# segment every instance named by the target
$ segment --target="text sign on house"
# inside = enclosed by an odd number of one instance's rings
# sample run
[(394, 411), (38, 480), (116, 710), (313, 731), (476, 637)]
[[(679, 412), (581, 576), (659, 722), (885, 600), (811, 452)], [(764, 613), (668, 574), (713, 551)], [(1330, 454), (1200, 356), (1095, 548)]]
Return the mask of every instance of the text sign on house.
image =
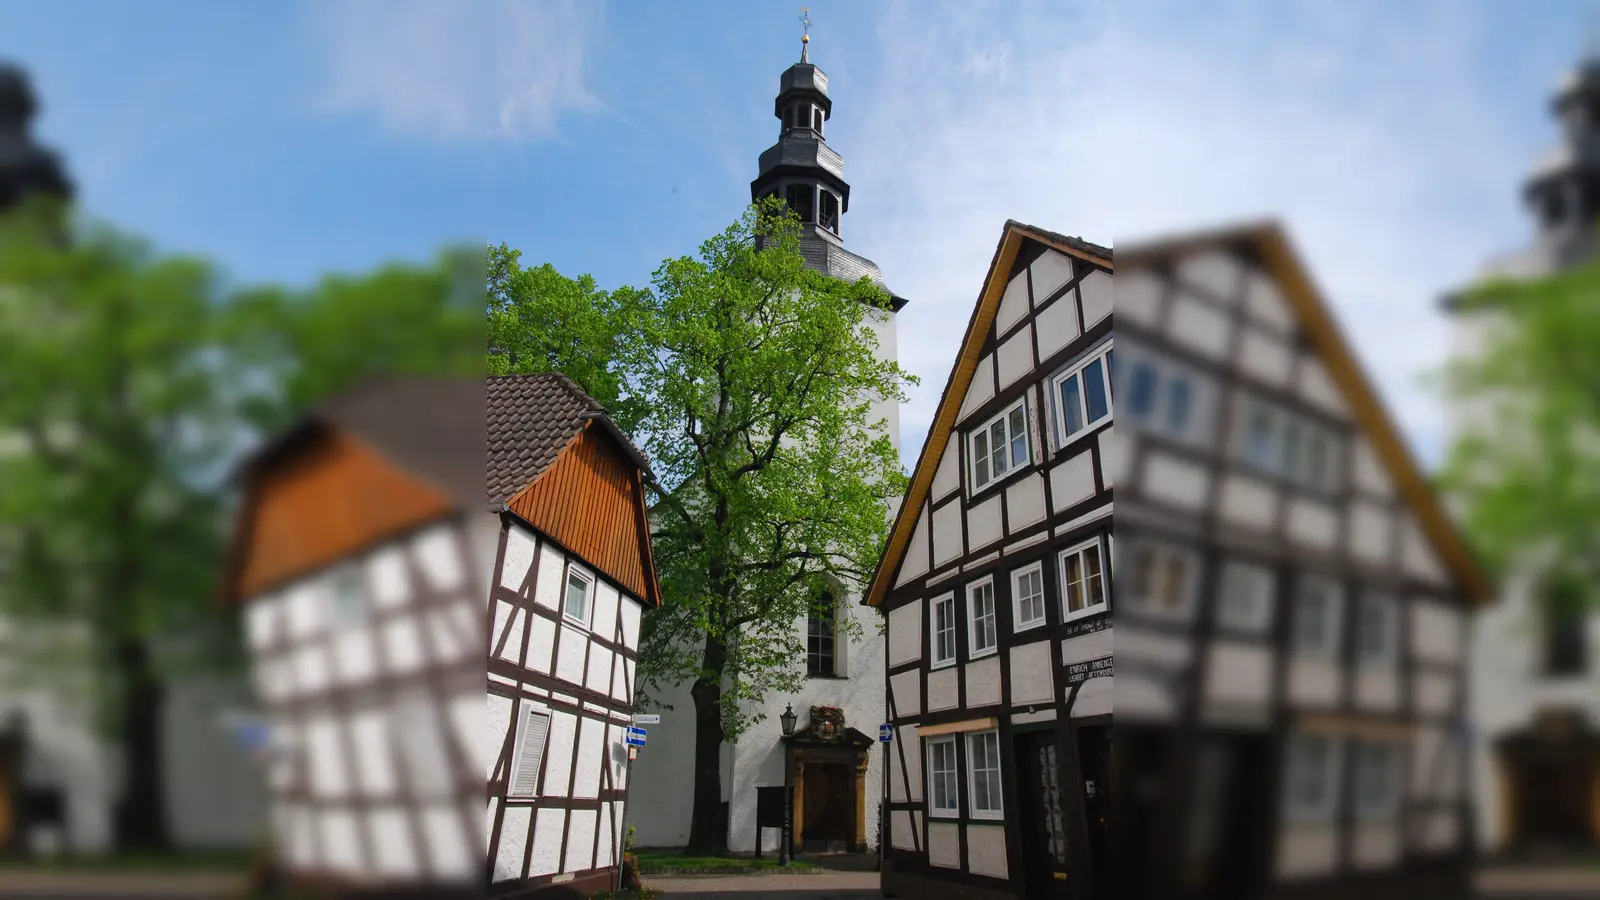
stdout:
[(888, 743), (892, 741), (893, 727), (888, 723), (884, 723), (879, 725), (878, 734), (878, 738), (880, 742)]
[(1113, 675), (1113, 656), (1107, 656), (1072, 664), (1067, 667), (1065, 683), (1069, 685), (1078, 683), (1093, 677)]
[(629, 726), (625, 735), (625, 743), (631, 746), (644, 746), (646, 742), (646, 730), (639, 727)]
[(637, 725), (659, 724), (660, 720), (660, 714), (636, 714), (632, 716), (632, 724)]

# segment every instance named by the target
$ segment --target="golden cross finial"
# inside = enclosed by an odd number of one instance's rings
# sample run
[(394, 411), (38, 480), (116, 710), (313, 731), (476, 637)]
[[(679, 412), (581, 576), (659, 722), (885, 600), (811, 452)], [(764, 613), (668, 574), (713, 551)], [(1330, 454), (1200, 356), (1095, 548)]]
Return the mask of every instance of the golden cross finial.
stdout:
[(802, 56), (801, 61), (806, 63), (809, 38), (809, 30), (811, 23), (808, 13), (808, 7), (802, 7), (802, 13), (800, 20), (803, 26), (802, 47)]

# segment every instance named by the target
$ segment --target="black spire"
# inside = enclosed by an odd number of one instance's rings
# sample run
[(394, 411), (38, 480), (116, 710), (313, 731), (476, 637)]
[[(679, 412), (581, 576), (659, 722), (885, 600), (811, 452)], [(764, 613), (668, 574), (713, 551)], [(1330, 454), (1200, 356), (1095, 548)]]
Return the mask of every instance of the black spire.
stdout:
[(37, 110), (37, 101), (26, 73), (14, 64), (0, 63), (0, 211), (9, 209), (31, 196), (46, 195), (69, 200), (73, 194), (73, 187), (58, 156), (53, 152), (34, 143), (29, 129)]
[(1523, 195), (1537, 218), (1540, 238), (1567, 261), (1576, 253), (1583, 253), (1600, 218), (1600, 57), (1589, 48), (1580, 63), (1565, 75), (1552, 99), (1552, 110), (1563, 128), (1560, 143), (1540, 159), (1525, 183)]
[[(850, 185), (845, 181), (843, 157), (826, 143), (823, 130), (833, 111), (826, 75), (808, 60), (809, 34), (803, 34), (801, 59), (782, 73), (773, 112), (781, 122), (778, 142), (760, 155), (758, 176), (751, 184), (752, 202), (767, 197), (780, 197), (803, 222), (801, 249), (809, 267), (852, 282), (865, 275), (881, 286), (884, 279), (874, 263), (843, 248), (841, 218), (849, 209)], [(801, 18), (808, 32), (810, 25), (808, 15)], [(905, 302), (896, 296), (896, 310)]]

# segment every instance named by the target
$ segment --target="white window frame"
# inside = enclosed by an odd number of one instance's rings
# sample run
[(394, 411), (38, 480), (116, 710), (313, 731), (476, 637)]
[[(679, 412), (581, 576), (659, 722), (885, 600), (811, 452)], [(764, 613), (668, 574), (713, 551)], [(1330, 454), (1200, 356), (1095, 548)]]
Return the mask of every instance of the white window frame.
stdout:
[[(995, 416), (984, 421), (980, 427), (970, 429), (965, 436), (968, 475), (969, 495), (974, 495), (1001, 481), (1018, 470), (1031, 466), (1033, 459), (1033, 448), (1031, 420), (1029, 412), (1028, 395), (1024, 394)], [(993, 472), (993, 447), (990, 443), (990, 429), (997, 423), (1003, 423), (1006, 434), (1006, 453), (1008, 465), (1004, 472)], [(1020, 409), (1023, 417), (1022, 436), (1025, 444), (1023, 460), (1019, 462), (1011, 458), (1012, 445), (1018, 435), (1011, 433), (1009, 421), (1011, 414)], [(978, 455), (975, 448), (976, 441), (981, 435), (984, 439), (987, 450), (983, 457), (989, 470), (989, 477), (981, 483), (977, 477)]]
[[(1124, 362), (1120, 368), (1124, 382), (1124, 405), (1131, 403), (1134, 373), (1142, 368), (1148, 370), (1152, 377), (1150, 408), (1144, 415), (1137, 414), (1132, 406), (1122, 409), (1122, 417), (1134, 427), (1186, 444), (1204, 444), (1213, 427), (1213, 401), (1216, 386), (1210, 376), (1192, 367), (1176, 363), (1145, 352), (1136, 345), (1124, 344)], [(1188, 417), (1182, 428), (1172, 427), (1172, 383), (1180, 381), (1188, 385)]]
[[(1344, 586), (1336, 580), (1315, 573), (1304, 573), (1296, 579), (1292, 597), (1291, 652), (1297, 655), (1328, 659), (1337, 659), (1343, 642), (1343, 613), (1346, 600)], [(1304, 600), (1306, 589), (1313, 584), (1321, 584), (1332, 589), (1327, 595), (1329, 601), (1324, 608), (1324, 637), (1321, 646), (1307, 646), (1301, 642), (1301, 617), (1304, 613)]]
[[(330, 617), (336, 627), (348, 626), (365, 621), (370, 613), (371, 607), (364, 570), (355, 564), (347, 563), (336, 568), (330, 572), (327, 584), (330, 596)], [(347, 588), (353, 592), (353, 602), (345, 592)]]
[[(1042, 561), (1037, 561), (1013, 570), (1010, 575), (1012, 604), (1014, 611), (1014, 632), (1020, 632), (1045, 625), (1047, 621), (1045, 586)], [(1039, 590), (1037, 596), (1039, 615), (1035, 618), (1025, 618), (1023, 613), (1021, 581), (1030, 574), (1037, 578)]]
[[(931, 668), (937, 669), (956, 664), (959, 655), (957, 643), (959, 634), (957, 605), (954, 592), (948, 592), (930, 601), (928, 626), (930, 639), (929, 649), (931, 664)], [(939, 640), (940, 632), (938, 614), (939, 609), (947, 604), (949, 609), (949, 642), (950, 654), (943, 658), (940, 654)]]
[(1158, 563), (1165, 562), (1168, 557), (1177, 556), (1184, 559), (1185, 565), (1180, 603), (1176, 609), (1167, 608), (1156, 604), (1152, 599), (1140, 595), (1133, 587), (1139, 583), (1137, 575), (1131, 571), (1117, 580), (1121, 588), (1119, 603), (1147, 618), (1164, 621), (1182, 622), (1192, 619), (1196, 611), (1201, 561), (1198, 552), (1191, 546), (1173, 541), (1139, 538), (1134, 543), (1134, 547), (1124, 564), (1131, 566), (1139, 559), (1142, 550), (1148, 548), (1156, 553)]
[[(1100, 539), (1096, 537), (1069, 547), (1057, 554), (1056, 563), (1059, 588), (1058, 604), (1060, 608), (1063, 623), (1105, 612), (1109, 591), (1109, 583), (1106, 554), (1100, 547)], [(1067, 559), (1090, 549), (1094, 550), (1099, 559), (1100, 601), (1075, 611), (1068, 608), (1068, 591), (1070, 583), (1067, 572)], [(1083, 583), (1087, 588), (1088, 578), (1086, 573)]]
[[(1339, 464), (1343, 444), (1340, 434), (1317, 419), (1286, 408), (1249, 393), (1241, 393), (1237, 402), (1235, 432), (1233, 436), (1233, 456), (1248, 467), (1283, 479), (1301, 487), (1324, 493), (1335, 491), (1340, 480)], [(1265, 459), (1256, 459), (1248, 452), (1251, 412), (1262, 411), (1269, 421)], [(1315, 441), (1323, 448), (1322, 467), (1316, 471), (1311, 470), (1311, 449)], [(1289, 459), (1287, 437), (1291, 431), (1299, 432), (1295, 458)]]
[[(1004, 819), (1004, 812), (1002, 766), (998, 730), (991, 729), (982, 731), (968, 732), (966, 736), (967, 765), (970, 817), (976, 819)], [(990, 798), (995, 805), (988, 807), (981, 807), (978, 802), (977, 791), (977, 779), (979, 770), (976, 765), (976, 755), (973, 751), (974, 744), (979, 740), (985, 740), (993, 738), (994, 753), (992, 770), (985, 767), (984, 772), (992, 771), (994, 775)]]
[[(1112, 339), (1108, 338), (1087, 351), (1080, 357), (1049, 379), (1050, 404), (1054, 412), (1054, 428), (1057, 449), (1063, 448), (1092, 432), (1101, 425), (1114, 420), (1115, 409), (1110, 362), (1108, 357), (1114, 348)], [(1102, 383), (1105, 391), (1106, 413), (1097, 419), (1089, 419), (1087, 392), (1083, 388), (1083, 371), (1096, 361), (1100, 361)], [(1079, 379), (1079, 413), (1085, 423), (1075, 432), (1069, 435), (1067, 431), (1066, 412), (1061, 391), (1063, 384), (1075, 376)]]
[[(584, 567), (574, 564), (569, 564), (562, 578), (560, 598), (563, 621), (580, 626), (586, 630), (590, 628), (596, 590), (596, 576)], [(573, 577), (585, 582), (583, 617), (572, 616), (569, 610), (569, 590)]]
[[(1273, 617), (1276, 582), (1276, 573), (1270, 568), (1255, 562), (1237, 558), (1226, 560), (1223, 565), (1219, 585), (1217, 616), (1218, 625), (1231, 631), (1252, 634), (1265, 634), (1271, 627)], [(1237, 599), (1241, 593), (1249, 595), (1242, 605)]]
[[(1359, 819), (1368, 821), (1393, 819), (1398, 816), (1403, 796), (1407, 760), (1404, 746), (1390, 742), (1363, 742), (1351, 745), (1354, 753), (1354, 812)], [(1376, 785), (1384, 786), (1384, 790), (1375, 792), (1371, 789)]]
[[(949, 735), (924, 739), (927, 779), (927, 789), (925, 793), (929, 817), (934, 818), (955, 818), (960, 816), (960, 798), (959, 783), (960, 763), (956, 735)], [(948, 771), (952, 784), (948, 796), (953, 806), (937, 806), (938, 789), (938, 773), (945, 770), (935, 769), (935, 747), (948, 747), (950, 767)]]
[[(1340, 779), (1343, 743), (1332, 736), (1306, 733), (1292, 733), (1286, 737), (1282, 786), (1282, 808), (1286, 818), (1293, 823), (1325, 823), (1331, 821), (1337, 809), (1341, 788)], [(1323, 790), (1320, 797), (1310, 802), (1302, 800), (1296, 790), (1296, 783), (1300, 777), (1321, 777)], [(1319, 743), (1327, 748), (1327, 755), (1322, 764), (1320, 773), (1309, 769), (1310, 761), (1303, 755), (1309, 747)]]
[[(1390, 667), (1398, 664), (1399, 654), (1400, 601), (1393, 595), (1385, 591), (1368, 590), (1362, 592), (1356, 599), (1355, 646), (1357, 664), (1369, 667)], [(1377, 654), (1368, 654), (1364, 641), (1366, 623), (1375, 611), (1382, 626), (1381, 646)]]
[[(968, 634), (969, 638), (969, 660), (996, 654), (998, 650), (998, 614), (996, 593), (993, 576), (987, 576), (968, 584), (966, 588)], [(975, 595), (986, 587), (988, 591), (988, 631), (993, 641), (987, 646), (981, 648), (978, 644), (978, 638), (981, 633), (980, 620), (975, 602)]]
[[(538, 791), (539, 775), (547, 758), (550, 740), (553, 733), (553, 717), (551, 709), (545, 704), (522, 698), (517, 708), (516, 735), (513, 754), (510, 760), (510, 769), (506, 783), (506, 799), (536, 799), (539, 795)], [(534, 715), (542, 715), (545, 719), (544, 745), (539, 757), (539, 764), (533, 775), (534, 787), (531, 793), (518, 793), (513, 790), (519, 779), (523, 762), (523, 753)]]

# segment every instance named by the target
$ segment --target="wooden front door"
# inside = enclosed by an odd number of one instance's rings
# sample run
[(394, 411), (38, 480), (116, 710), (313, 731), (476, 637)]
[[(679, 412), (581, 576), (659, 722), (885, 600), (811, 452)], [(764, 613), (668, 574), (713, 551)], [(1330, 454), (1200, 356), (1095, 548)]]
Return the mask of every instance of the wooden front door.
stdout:
[(1027, 897), (1068, 897), (1069, 886), (1066, 794), (1064, 788), (1063, 762), (1054, 731), (1021, 732), (1015, 736), (1016, 768), (1021, 795), (1020, 825), (1023, 877)]
[(1111, 779), (1112, 733), (1110, 725), (1076, 728), (1077, 748), (1082, 784), (1075, 786), (1082, 791), (1087, 837), (1087, 846), (1096, 897), (1111, 897), (1110, 860)]
[(1524, 758), (1517, 767), (1516, 789), (1517, 805), (1515, 814), (1519, 841), (1527, 850), (1555, 849), (1592, 844), (1593, 838), (1593, 811), (1591, 805), (1592, 761), (1580, 752), (1548, 752)]
[(844, 763), (807, 763), (804, 772), (803, 822), (801, 826), (801, 841), (805, 852), (839, 852), (848, 850), (853, 837), (851, 823), (855, 810), (853, 767)]

